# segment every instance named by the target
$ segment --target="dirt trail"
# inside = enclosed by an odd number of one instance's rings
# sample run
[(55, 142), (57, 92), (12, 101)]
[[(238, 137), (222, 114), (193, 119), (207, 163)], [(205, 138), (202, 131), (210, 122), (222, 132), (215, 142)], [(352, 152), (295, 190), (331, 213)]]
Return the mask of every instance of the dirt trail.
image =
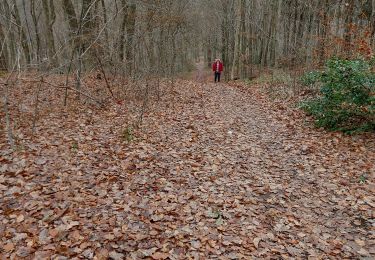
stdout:
[[(27, 248), (25, 238), (15, 243), (18, 254), (46, 256), (87, 257), (110, 254), (114, 259), (137, 259), (151, 255), (155, 259), (220, 259), (309, 258), (350, 258), (374, 256), (374, 215), (373, 174), (374, 143), (364, 138), (345, 137), (338, 134), (328, 134), (303, 125), (302, 120), (290, 122), (281, 119), (286, 111), (274, 110), (267, 100), (255, 92), (221, 84), (180, 81), (173, 96), (165, 96), (153, 111), (146, 114), (143, 132), (131, 144), (119, 144), (118, 134), (113, 129), (113, 122), (122, 114), (115, 110), (113, 118), (102, 118), (98, 115), (93, 116), (94, 123), (100, 121), (102, 128), (88, 123), (60, 133), (67, 140), (79, 132), (81, 139), (93, 140), (89, 143), (78, 146), (76, 153), (59, 143), (34, 156), (37, 171), (25, 177), (23, 188), (13, 192), (9, 181), (0, 181), (7, 189), (1, 191), (2, 203), (0, 237), (4, 245), (18, 234), (32, 232), (38, 235), (32, 252), (19, 252), (21, 245)], [(17, 222), (18, 208), (22, 208), (25, 221)], [(5, 210), (17, 209), (17, 213), (6, 215)], [(367, 179), (365, 183), (359, 183), (360, 175)], [(42, 156), (49, 156), (47, 161), (39, 161)], [(61, 124), (57, 122), (55, 126), (58, 130)], [(203, 75), (197, 73), (200, 82)]]
[[(173, 119), (170, 123), (166, 122), (160, 132), (160, 142), (166, 145), (154, 155), (169, 164), (170, 175), (163, 175), (167, 182), (175, 188), (167, 193), (175, 195), (181, 208), (179, 219), (190, 220), (185, 225), (193, 230), (191, 240), (208, 240), (208, 245), (223, 245), (212, 251), (202, 250), (206, 256), (223, 255), (229, 258), (237, 258), (242, 254), (262, 257), (272, 255), (279, 255), (301, 257), (335, 256), (339, 258), (363, 255), (369, 255), (372, 241), (370, 231), (374, 224), (372, 212), (374, 203), (370, 185), (357, 185), (359, 175), (364, 174), (371, 179), (373, 170), (374, 146), (362, 140), (362, 150), (352, 147), (338, 138), (317, 131), (278, 122), (278, 114), (272, 112), (251, 94), (223, 84), (205, 84), (195, 93), (190, 90), (180, 94), (179, 109), (182, 113), (166, 116)], [(223, 225), (218, 227), (214, 220), (209, 218), (210, 211), (220, 212), (223, 217)], [(254, 247), (260, 239), (262, 241), (256, 251)], [(181, 187), (175, 183), (182, 182)]]
[(213, 75), (211, 75), (211, 71), (209, 67), (207, 67), (207, 64), (202, 60), (198, 62), (197, 62), (195, 66), (196, 66), (196, 70), (195, 75), (192, 79), (192, 81), (194, 81), (198, 83), (204, 84), (213, 80)]

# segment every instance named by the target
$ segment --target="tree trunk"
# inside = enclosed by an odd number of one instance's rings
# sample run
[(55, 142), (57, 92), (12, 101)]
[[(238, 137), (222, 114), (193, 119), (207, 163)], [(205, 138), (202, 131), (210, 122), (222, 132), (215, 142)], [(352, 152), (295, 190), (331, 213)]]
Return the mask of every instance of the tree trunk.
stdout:
[(30, 45), (29, 47), (30, 49), (30, 63), (32, 59), (32, 54), (34, 47), (33, 39), (32, 39), (30, 27), (28, 18), (28, 14), (26, 8), (26, 1), (24, 0), (22, 0), (23, 14), (25, 22), (25, 25), (27, 33), (28, 34), (27, 41)]
[(128, 6), (126, 2), (126, 0), (122, 0), (121, 3), (121, 8), (123, 16), (122, 18), (120, 30), (119, 46), (119, 50), (118, 52), (120, 61), (123, 62), (125, 59), (125, 44), (126, 30), (126, 26), (128, 10)]
[(371, 22), (371, 41), (372, 49), (374, 49), (375, 48), (374, 44), (375, 46), (375, 0), (372, 0), (372, 5)]
[(133, 71), (134, 65), (133, 42), (134, 35), (135, 31), (136, 13), (136, 5), (134, 4), (130, 4), (128, 8), (128, 12), (126, 18), (126, 37), (127, 35), (126, 42), (126, 57), (126, 65), (128, 74), (131, 75)]
[(56, 19), (56, 15), (53, 0), (49, 0), (49, 4), (47, 1), (42, 1), (44, 14), (46, 21), (46, 28), (47, 34), (46, 32), (47, 50), (47, 56), (50, 61), (52, 66), (56, 66), (58, 62), (57, 61), (57, 57), (54, 55), (56, 54), (53, 27)]
[(41, 61), (41, 46), (40, 33), (38, 21), (39, 21), (39, 16), (36, 12), (35, 0), (31, 0), (30, 2), (31, 8), (30, 6), (31, 11), (31, 15), (34, 27), (35, 32), (36, 46), (36, 59), (38, 63)]
[[(12, 63), (13, 64), (17, 54), (16, 45), (16, 38), (15, 33), (13, 29), (14, 25), (11, 21), (13, 21), (11, 12), (9, 4), (7, 0), (6, 0), (2, 2), (0, 0), (1, 13), (3, 13), (6, 19), (4, 19), (4, 24), (3, 29), (4, 39), (7, 39), (6, 43), (6, 47), (8, 51), (8, 58), (7, 63), (10, 67)], [(5, 29), (8, 28), (7, 30)]]
[(70, 35), (75, 35), (77, 34), (78, 24), (77, 16), (73, 5), (71, 1), (72, 0), (63, 0), (63, 8), (65, 15), (66, 19), (68, 22), (70, 30)]
[(329, 0), (325, 0), (325, 3), (322, 16), (321, 23), (320, 41), (319, 56), (319, 65), (321, 66), (324, 64), (325, 60), (325, 54), (326, 42), (328, 27), (328, 16)]
[(352, 30), (354, 11), (354, 1), (348, 1), (347, 6), (346, 4), (346, 9), (345, 14), (346, 12), (345, 19), (345, 25), (344, 42), (345, 40), (344, 47), (344, 53), (347, 58), (348, 58), (351, 56), (352, 44)]
[(246, 37), (246, 33), (245, 29), (246, 24), (245, 15), (246, 4), (245, 0), (241, 0), (240, 19), (240, 48), (239, 67), (239, 77), (243, 79), (247, 77), (246, 72), (247, 72), (246, 65), (248, 65), (244, 62), (246, 62), (245, 56), (246, 58), (246, 43), (245, 45)]
[(237, 0), (236, 8), (237, 7), (236, 13), (237, 19), (235, 24), (236, 24), (235, 40), (234, 44), (233, 59), (231, 71), (231, 80), (234, 80), (236, 76), (238, 65), (239, 54), (240, 46), (240, 38), (241, 20), (240, 22), (241, 16), (241, 8), (242, 6), (241, 1), (243, 0)]
[(0, 22), (0, 71), (2, 70), (6, 70), (9, 68), (8, 63), (9, 56), (7, 52), (7, 47), (6, 43), (5, 34), (3, 29), (3, 25)]
[(29, 42), (23, 27), (22, 24), (19, 12), (17, 5), (17, 1), (15, 0), (13, 0), (13, 10), (12, 14), (18, 26), (18, 33), (22, 48), (24, 52), (24, 56), (26, 60), (26, 64), (30, 64), (31, 60), (30, 54), (30, 50), (28, 42)]
[(107, 43), (107, 47), (109, 43), (109, 38), (107, 25), (108, 21), (107, 14), (107, 9), (105, 3), (105, 1), (103, 0), (101, 0), (101, 5), (103, 13), (104, 30), (105, 38), (105, 42)]
[[(229, 26), (228, 18), (229, 12), (228, 7), (226, 3), (224, 3), (223, 6), (223, 18), (221, 27), (222, 35), (222, 57), (224, 65), (225, 66), (228, 68), (230, 68), (229, 52)], [(227, 80), (229, 76), (229, 71), (228, 69), (224, 69), (224, 75)]]

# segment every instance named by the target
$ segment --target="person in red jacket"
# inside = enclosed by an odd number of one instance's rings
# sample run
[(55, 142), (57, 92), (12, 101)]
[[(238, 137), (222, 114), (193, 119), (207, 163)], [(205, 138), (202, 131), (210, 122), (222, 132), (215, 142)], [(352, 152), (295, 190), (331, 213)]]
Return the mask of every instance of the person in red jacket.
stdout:
[(213, 62), (212, 68), (214, 72), (214, 75), (215, 83), (218, 82), (220, 82), (221, 73), (223, 70), (223, 64), (220, 59), (215, 59), (214, 64)]

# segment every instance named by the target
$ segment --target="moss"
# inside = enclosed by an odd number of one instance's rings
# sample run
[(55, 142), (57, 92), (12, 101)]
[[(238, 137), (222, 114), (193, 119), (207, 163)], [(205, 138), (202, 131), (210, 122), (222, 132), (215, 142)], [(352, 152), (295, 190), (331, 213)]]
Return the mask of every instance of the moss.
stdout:
[(7, 75), (7, 71), (0, 70), (0, 78), (5, 77)]

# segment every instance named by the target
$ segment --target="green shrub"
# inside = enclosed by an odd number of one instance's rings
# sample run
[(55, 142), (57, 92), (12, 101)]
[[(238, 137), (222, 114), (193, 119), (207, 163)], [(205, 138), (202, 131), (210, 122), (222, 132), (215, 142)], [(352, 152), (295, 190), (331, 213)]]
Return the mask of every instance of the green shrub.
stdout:
[(322, 75), (322, 72), (318, 71), (312, 71), (307, 73), (306, 73), (302, 76), (300, 80), (303, 85), (307, 86), (311, 86), (316, 84), (319, 83), (319, 80)]
[(127, 126), (126, 128), (122, 130), (122, 139), (127, 142), (129, 142), (133, 141), (134, 137), (133, 132), (133, 128), (131, 126)]
[(334, 58), (327, 61), (324, 72), (310, 72), (302, 77), (301, 82), (307, 84), (316, 84), (318, 81), (321, 85), (319, 97), (302, 102), (302, 108), (316, 119), (316, 126), (323, 127), (329, 130), (337, 130), (351, 133), (351, 132), (374, 131), (375, 127), (374, 113), (375, 109), (375, 74), (372, 72), (370, 63), (362, 59), (350, 60), (346, 60)]

